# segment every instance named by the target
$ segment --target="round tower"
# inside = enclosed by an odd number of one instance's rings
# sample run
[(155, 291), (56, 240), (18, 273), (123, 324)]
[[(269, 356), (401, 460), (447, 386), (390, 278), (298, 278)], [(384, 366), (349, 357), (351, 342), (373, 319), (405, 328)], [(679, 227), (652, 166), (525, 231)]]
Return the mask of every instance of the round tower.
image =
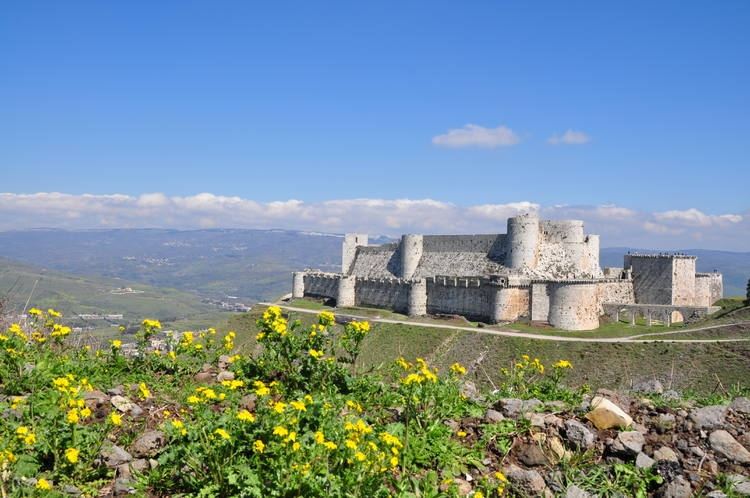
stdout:
[(351, 307), (355, 306), (356, 297), (355, 290), (356, 276), (342, 276), (338, 282), (336, 305), (338, 307)]
[(292, 297), (296, 299), (304, 297), (304, 280), (305, 272), (293, 272), (293, 282)]
[(597, 290), (597, 284), (592, 281), (583, 283), (548, 282), (549, 300), (549, 323), (554, 327), (566, 330), (591, 330), (599, 327), (599, 320)]
[(401, 267), (401, 278), (406, 279), (411, 279), (416, 271), (422, 256), (423, 250), (423, 236), (414, 234), (406, 234), (402, 236), (400, 245)]
[(531, 269), (535, 268), (537, 260), (537, 253), (539, 241), (539, 218), (534, 214), (528, 214), (520, 216), (509, 218), (507, 222), (507, 247), (506, 266), (516, 270), (525, 267)]
[(427, 283), (425, 279), (418, 279), (411, 282), (409, 287), (408, 314), (410, 316), (423, 316), (427, 314)]

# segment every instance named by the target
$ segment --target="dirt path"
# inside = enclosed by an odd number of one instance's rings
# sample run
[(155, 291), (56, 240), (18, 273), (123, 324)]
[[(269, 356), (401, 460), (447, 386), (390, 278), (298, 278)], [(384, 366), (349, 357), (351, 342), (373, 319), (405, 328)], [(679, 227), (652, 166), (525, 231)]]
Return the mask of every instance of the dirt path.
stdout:
[[(639, 343), (662, 342), (697, 343), (736, 342), (750, 341), (750, 332), (748, 338), (734, 339), (689, 339), (676, 341), (668, 339), (638, 339), (643, 336), (657, 334), (664, 335), (715, 329), (750, 323), (750, 322), (740, 322), (733, 324), (726, 324), (709, 327), (679, 330), (679, 331), (642, 334), (627, 337), (609, 338), (587, 338), (553, 335), (546, 335), (527, 333), (508, 329), (502, 330), (439, 324), (430, 324), (404, 320), (400, 320), (353, 315), (349, 313), (343, 313), (348, 317), (359, 320), (381, 323), (407, 325), (416, 327), (435, 328), (453, 330), (460, 330), (492, 335), (538, 340), (570, 342), (601, 343)], [(314, 310), (289, 306), (276, 303), (257, 303), (262, 306), (276, 305), (288, 311), (309, 314), (318, 314), (321, 310)]]

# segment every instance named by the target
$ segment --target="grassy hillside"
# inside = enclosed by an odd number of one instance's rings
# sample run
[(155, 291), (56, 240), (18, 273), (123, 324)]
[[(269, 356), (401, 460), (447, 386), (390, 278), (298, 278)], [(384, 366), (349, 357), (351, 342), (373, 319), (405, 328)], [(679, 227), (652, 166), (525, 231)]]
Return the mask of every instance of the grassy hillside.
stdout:
[[(668, 387), (707, 394), (738, 385), (750, 389), (750, 342), (679, 343), (680, 336), (669, 336), (676, 342), (622, 343), (559, 342), (500, 336), (476, 332), (397, 324), (372, 323), (372, 332), (364, 342), (359, 368), (365, 370), (392, 362), (401, 355), (407, 358), (423, 357), (443, 370), (456, 361), (470, 367), (482, 358), (474, 372), (476, 382), (489, 387), (500, 378), (499, 369), (508, 366), (523, 353), (549, 362), (565, 359), (573, 361), (575, 368), (570, 379), (577, 384), (587, 383), (593, 387), (623, 388), (641, 380), (658, 379)], [(259, 309), (249, 313), (232, 317), (222, 328), (238, 330), (238, 342), (243, 342), (250, 351), (256, 347), (254, 337), (257, 332), (255, 321), (263, 311)], [(291, 313), (291, 317), (307, 323), (314, 319), (314, 315)], [(728, 336), (750, 337), (750, 330), (743, 328)], [(702, 332), (689, 337), (711, 340), (711, 332)]]
[[(193, 318), (216, 319), (221, 316), (216, 309), (200, 302), (199, 298), (192, 294), (166, 288), (157, 289), (149, 286), (112, 278), (75, 276), (60, 272), (43, 269), (5, 259), (0, 259), (0, 295), (7, 299), (6, 308), (13, 314), (21, 311), (27, 299), (32, 295), (30, 305), (42, 308), (52, 307), (62, 312), (68, 321), (78, 314), (84, 313), (101, 314), (123, 314), (123, 321), (127, 323), (138, 322), (145, 317), (157, 318), (166, 323)], [(109, 324), (97, 320), (89, 323), (100, 328), (107, 328)], [(130, 286), (136, 293), (118, 293), (117, 289)]]

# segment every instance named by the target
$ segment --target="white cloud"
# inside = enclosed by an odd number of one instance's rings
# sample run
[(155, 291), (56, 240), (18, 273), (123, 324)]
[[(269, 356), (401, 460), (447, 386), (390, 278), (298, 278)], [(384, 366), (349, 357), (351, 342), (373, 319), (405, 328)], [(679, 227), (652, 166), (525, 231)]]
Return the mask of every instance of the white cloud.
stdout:
[(452, 148), (464, 148), (468, 147), (487, 148), (505, 147), (515, 145), (519, 143), (520, 139), (516, 133), (508, 127), (502, 126), (495, 128), (486, 128), (478, 125), (470, 124), (466, 124), (463, 128), (451, 129), (446, 133), (432, 138), (432, 143), (437, 146)]
[(583, 132), (569, 129), (561, 135), (555, 134), (548, 139), (548, 143), (554, 145), (578, 145), (585, 144), (591, 141), (590, 136)]
[(654, 213), (654, 218), (660, 221), (665, 222), (665, 221), (687, 226), (702, 227), (709, 227), (713, 225), (726, 225), (739, 223), (743, 221), (743, 216), (736, 214), (708, 215), (695, 208), (691, 208), (686, 210), (673, 210), (662, 212)]
[(375, 198), (339, 199), (310, 203), (294, 199), (270, 202), (206, 193), (189, 196), (170, 196), (160, 193), (149, 193), (138, 196), (49, 193), (24, 194), (0, 193), (0, 230), (25, 229), (42, 227), (75, 229), (88, 228), (169, 228), (188, 229), (208, 227), (235, 228), (276, 228), (337, 233), (360, 231), (375, 234), (399, 235), (405, 233), (505, 233), (507, 217), (534, 211), (546, 219), (582, 219), (586, 225), (586, 232), (601, 234), (602, 247), (621, 246), (667, 249), (701, 246), (721, 249), (746, 251), (750, 244), (750, 212), (712, 215), (694, 208), (651, 213), (611, 204), (593, 205), (556, 205), (544, 206), (528, 201), (462, 206), (433, 199), (383, 199)]

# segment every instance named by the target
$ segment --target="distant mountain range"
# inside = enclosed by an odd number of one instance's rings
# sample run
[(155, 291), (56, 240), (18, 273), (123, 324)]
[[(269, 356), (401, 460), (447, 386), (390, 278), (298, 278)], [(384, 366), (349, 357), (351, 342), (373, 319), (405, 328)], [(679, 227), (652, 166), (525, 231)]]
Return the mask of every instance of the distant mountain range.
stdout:
[[(339, 271), (341, 258), (341, 235), (281, 230), (218, 229), (202, 230), (128, 229), (72, 231), (44, 229), (0, 232), (0, 256), (32, 265), (82, 276), (116, 278), (157, 287), (171, 288), (190, 292), (201, 297), (222, 300), (229, 298), (252, 302), (275, 298), (291, 290), (291, 271), (307, 268)], [(698, 271), (711, 271), (716, 269), (724, 274), (725, 295), (744, 295), (747, 280), (750, 276), (750, 253), (687, 249), (681, 252), (698, 255)], [(618, 247), (601, 249), (601, 266), (622, 266), (623, 255), (629, 251), (643, 251), (635, 248)], [(371, 238), (371, 244), (389, 241), (386, 237)]]

